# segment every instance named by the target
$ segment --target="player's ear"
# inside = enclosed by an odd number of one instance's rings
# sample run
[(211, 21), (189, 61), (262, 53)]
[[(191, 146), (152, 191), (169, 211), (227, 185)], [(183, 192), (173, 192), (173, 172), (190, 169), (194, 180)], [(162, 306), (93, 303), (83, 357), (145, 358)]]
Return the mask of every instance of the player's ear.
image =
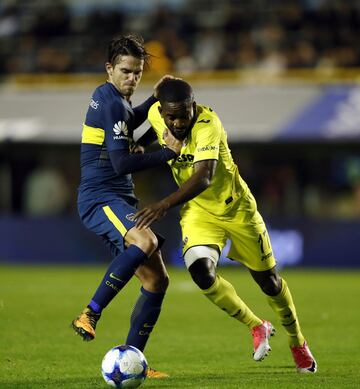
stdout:
[(163, 117), (162, 111), (163, 112), (161, 105), (159, 105), (158, 108), (159, 114), (160, 112), (161, 117)]
[(112, 67), (111, 63), (107, 62), (105, 64), (105, 68), (109, 76), (112, 76), (113, 74), (113, 65)]

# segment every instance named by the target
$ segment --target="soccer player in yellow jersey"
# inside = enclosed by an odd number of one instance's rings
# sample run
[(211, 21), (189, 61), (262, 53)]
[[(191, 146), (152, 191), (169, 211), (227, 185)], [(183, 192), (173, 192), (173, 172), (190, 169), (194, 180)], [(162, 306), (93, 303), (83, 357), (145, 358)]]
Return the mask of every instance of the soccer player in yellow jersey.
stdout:
[(153, 104), (148, 113), (148, 119), (152, 127), (138, 142), (141, 146), (145, 146), (155, 139), (164, 147), (175, 138), (184, 141), (180, 156), (168, 162), (179, 189), (160, 201), (144, 208), (136, 213), (138, 228), (147, 228), (155, 221), (164, 216), (169, 208), (182, 204), (181, 215), (181, 223), (183, 239), (183, 258), (192, 278), (209, 300), (234, 318), (248, 326), (253, 336), (254, 348), (253, 358), (256, 362), (262, 360), (270, 351), (269, 338), (275, 332), (272, 323), (258, 318), (237, 294), (232, 284), (217, 274), (216, 269), (220, 253), (228, 239), (232, 240), (228, 257), (245, 265), (266, 296), (269, 303), (278, 316), (287, 334), (291, 351), (298, 371), (305, 373), (316, 373), (317, 365), (303, 336), (291, 294), (286, 282), (277, 272), (276, 264), (266, 226), (257, 208), (256, 202), (247, 185), (239, 174), (237, 167), (234, 163), (228, 146), (226, 133), (218, 116), (211, 108), (195, 103), (191, 86), (183, 80), (173, 79), (164, 81), (159, 87), (158, 94), (159, 102)]

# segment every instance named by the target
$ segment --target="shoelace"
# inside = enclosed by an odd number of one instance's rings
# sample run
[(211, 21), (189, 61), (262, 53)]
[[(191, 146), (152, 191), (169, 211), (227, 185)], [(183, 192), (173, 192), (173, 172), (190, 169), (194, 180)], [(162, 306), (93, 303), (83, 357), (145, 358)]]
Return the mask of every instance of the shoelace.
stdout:
[(86, 312), (86, 314), (89, 320), (92, 327), (95, 328), (96, 326), (96, 324), (100, 316), (100, 314), (98, 314), (90, 312)]

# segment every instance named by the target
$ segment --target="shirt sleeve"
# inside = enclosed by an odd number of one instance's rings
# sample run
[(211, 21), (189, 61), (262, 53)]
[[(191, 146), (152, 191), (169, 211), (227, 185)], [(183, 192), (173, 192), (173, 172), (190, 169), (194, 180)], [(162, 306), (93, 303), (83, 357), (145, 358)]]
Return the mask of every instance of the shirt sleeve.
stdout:
[(105, 104), (102, 108), (102, 116), (103, 128), (105, 132), (105, 142), (108, 153), (109, 151), (125, 149), (129, 150), (129, 146), (131, 139), (131, 135), (126, 122), (126, 111), (123, 105), (122, 105), (117, 101), (113, 100)]
[(133, 109), (134, 115), (134, 124), (133, 128), (135, 129), (139, 127), (146, 119), (150, 108), (156, 101), (157, 103), (157, 99), (152, 95), (146, 100), (144, 102)]
[(195, 139), (196, 147), (194, 157), (194, 163), (203, 160), (207, 160), (211, 159), (218, 160), (219, 156), (219, 152), (221, 136), (221, 124), (217, 121), (211, 120), (209, 124), (202, 126), (198, 128), (195, 135)]
[(174, 151), (170, 149), (165, 147), (160, 150), (153, 152), (141, 154), (129, 154), (129, 152), (125, 150), (115, 150), (109, 153), (112, 164), (117, 174), (122, 175), (132, 173), (143, 170), (151, 168), (162, 164), (168, 161), (177, 157), (177, 155)]
[(102, 117), (103, 105), (102, 98), (98, 90), (95, 90), (91, 98), (91, 99), (85, 119), (85, 124), (92, 127), (99, 128), (103, 129)]

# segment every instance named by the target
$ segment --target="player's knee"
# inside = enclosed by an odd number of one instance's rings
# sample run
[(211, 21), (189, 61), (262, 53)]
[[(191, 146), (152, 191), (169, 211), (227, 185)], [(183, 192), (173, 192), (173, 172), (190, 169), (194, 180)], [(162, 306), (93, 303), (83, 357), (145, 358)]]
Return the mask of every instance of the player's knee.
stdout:
[(216, 280), (216, 274), (215, 267), (210, 259), (206, 258), (200, 258), (191, 265), (188, 269), (193, 280), (199, 288), (204, 290), (210, 288)]
[(158, 241), (156, 235), (149, 229), (145, 230), (142, 230), (138, 231), (134, 238), (133, 244), (137, 245), (142, 251), (148, 255), (149, 258), (153, 253), (154, 253), (158, 246)]
[(281, 279), (278, 275), (274, 274), (266, 278), (261, 281), (260, 286), (263, 292), (267, 295), (271, 296), (275, 296), (279, 294), (281, 290)]
[(205, 290), (210, 288), (214, 283), (216, 279), (216, 275), (214, 274), (208, 273), (210, 274), (200, 274), (202, 275), (197, 274), (193, 275), (194, 274), (190, 273), (192, 277), (193, 280), (200, 289)]
[(152, 233), (149, 234), (148, 243), (149, 247), (149, 251), (151, 251), (151, 253), (155, 252), (155, 251), (158, 247), (158, 241), (156, 236), (152, 231), (148, 231)]

